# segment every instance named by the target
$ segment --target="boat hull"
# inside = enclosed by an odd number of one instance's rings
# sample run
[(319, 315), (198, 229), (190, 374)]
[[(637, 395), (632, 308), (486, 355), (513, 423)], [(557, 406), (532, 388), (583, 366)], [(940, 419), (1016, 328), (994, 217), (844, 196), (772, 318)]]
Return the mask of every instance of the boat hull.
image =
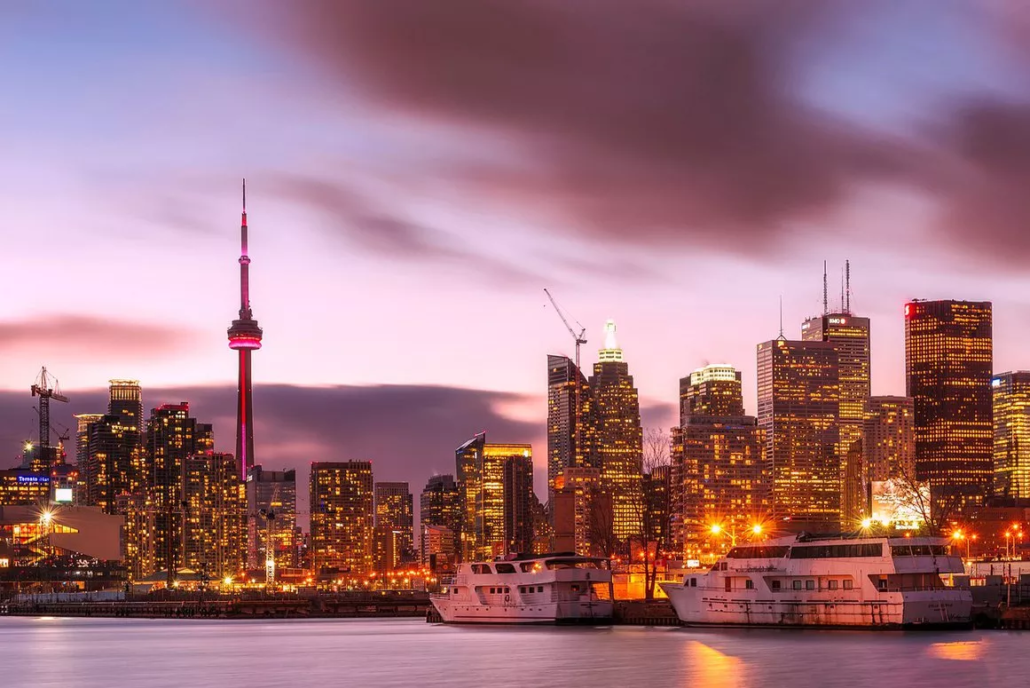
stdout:
[(432, 602), (444, 623), (455, 624), (515, 624), (526, 625), (605, 624), (610, 623), (612, 616), (612, 606), (610, 602), (603, 601), (587, 604), (576, 602), (543, 604), (539, 605), (480, 605), (442, 599), (433, 599)]
[(661, 584), (682, 623), (689, 626), (883, 629), (916, 628), (968, 628), (971, 624), (971, 596), (968, 591), (948, 590), (884, 593), (875, 599), (863, 599), (859, 596), (830, 598), (826, 596), (778, 600), (738, 594), (720, 595), (701, 588), (687, 588), (680, 584)]

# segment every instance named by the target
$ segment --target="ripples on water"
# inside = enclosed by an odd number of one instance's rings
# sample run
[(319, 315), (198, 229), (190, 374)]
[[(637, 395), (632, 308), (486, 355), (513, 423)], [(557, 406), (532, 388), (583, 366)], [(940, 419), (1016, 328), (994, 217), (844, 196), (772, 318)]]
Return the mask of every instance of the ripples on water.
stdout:
[(649, 628), (543, 628), (431, 626), (420, 620), (202, 621), (31, 618), (0, 618), (0, 685), (4, 688), (202, 688), (211, 687), (254, 688), (404, 686), (503, 688), (518, 686), (690, 686), (719, 688), (868, 686), (882, 688), (1022, 686), (1030, 684), (1030, 633), (992, 631), (936, 633), (750, 630), (731, 631)]

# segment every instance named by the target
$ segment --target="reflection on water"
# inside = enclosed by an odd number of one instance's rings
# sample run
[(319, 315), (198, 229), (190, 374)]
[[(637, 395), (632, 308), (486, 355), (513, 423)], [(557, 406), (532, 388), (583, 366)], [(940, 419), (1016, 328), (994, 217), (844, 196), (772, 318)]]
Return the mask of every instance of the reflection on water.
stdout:
[(688, 641), (685, 647), (688, 657), (688, 665), (694, 668), (694, 681), (691, 685), (708, 686), (718, 686), (722, 688), (742, 688), (746, 685), (744, 681), (744, 663), (738, 658), (729, 656), (699, 641)]
[(0, 688), (286, 688), (297, 685), (324, 688), (383, 688), (419, 686), (429, 688), (523, 688), (527, 686), (695, 686), (707, 688), (912, 688), (1021, 686), (1030, 674), (1030, 633), (977, 631), (941, 633), (743, 630), (708, 630), (628, 627), (576, 628), (464, 627), (430, 625), (419, 619), (235, 621), (90, 619), (41, 619), (0, 617)]
[(986, 642), (982, 641), (962, 641), (934, 643), (928, 647), (928, 654), (932, 656), (944, 659), (953, 660), (972, 661), (980, 659), (983, 653)]

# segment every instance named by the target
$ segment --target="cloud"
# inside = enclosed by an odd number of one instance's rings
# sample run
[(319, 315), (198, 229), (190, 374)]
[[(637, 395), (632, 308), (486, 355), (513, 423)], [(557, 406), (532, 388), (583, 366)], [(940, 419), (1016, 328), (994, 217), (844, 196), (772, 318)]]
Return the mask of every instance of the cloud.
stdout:
[(0, 351), (6, 352), (28, 350), (41, 353), (66, 351), (69, 343), (73, 341), (76, 349), (93, 360), (123, 360), (128, 357), (137, 357), (176, 350), (188, 343), (190, 334), (179, 328), (169, 328), (150, 323), (122, 321), (96, 317), (67, 314), (51, 314), (19, 320), (0, 321)]
[[(1015, 263), (1030, 250), (1030, 233), (1018, 231), (1018, 218), (1025, 217), (1025, 170), (1017, 166), (1028, 124), (1020, 108), (968, 92), (951, 110), (925, 113), (944, 134), (937, 139), (885, 134), (809, 105), (801, 92), (803, 65), (818, 59), (846, 24), (864, 12), (911, 22), (916, 14), (882, 12), (890, 5), (803, 0), (745, 2), (637, 0), (630, 11), (622, 0), (569, 3), (492, 0), (298, 0), (286, 14), (266, 13), (277, 37), (352, 99), (356, 92), (372, 108), (447, 128), (464, 127), (475, 142), (490, 137), (515, 153), (505, 159), (469, 155), (459, 149), (437, 163), (437, 173), (460, 184), (467, 198), (542, 215), (558, 230), (611, 245), (688, 246), (754, 255), (795, 247), (800, 226), (819, 226), (862, 185), (896, 184), (935, 198), (945, 211), (935, 247), (966, 243), (980, 259), (1012, 244), (1021, 250), (1006, 254)], [(1000, 41), (1016, 45), (1028, 26), (1026, 11), (1000, 0), (968, 13), (967, 21)], [(1030, 53), (1013, 49), (1011, 59)], [(975, 226), (977, 242), (968, 242)]]

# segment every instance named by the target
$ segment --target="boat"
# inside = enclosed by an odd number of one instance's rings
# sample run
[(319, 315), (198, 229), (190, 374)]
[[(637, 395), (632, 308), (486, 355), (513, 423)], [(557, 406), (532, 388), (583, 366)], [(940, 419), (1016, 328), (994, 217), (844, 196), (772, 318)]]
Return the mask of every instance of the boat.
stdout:
[(970, 627), (972, 596), (967, 584), (961, 585), (964, 570), (961, 558), (948, 554), (947, 539), (931, 537), (854, 537), (801, 535), (733, 547), (707, 571), (686, 573), (681, 581), (660, 583), (681, 621), (687, 626), (901, 628), (930, 627)]
[(612, 618), (613, 605), (608, 596), (611, 574), (605, 559), (562, 552), (549, 554), (525, 555), (510, 555), (487, 562), (461, 563), (454, 578), (443, 581), (441, 592), (431, 595), (431, 601), (444, 623), (523, 624), (604, 623)]

